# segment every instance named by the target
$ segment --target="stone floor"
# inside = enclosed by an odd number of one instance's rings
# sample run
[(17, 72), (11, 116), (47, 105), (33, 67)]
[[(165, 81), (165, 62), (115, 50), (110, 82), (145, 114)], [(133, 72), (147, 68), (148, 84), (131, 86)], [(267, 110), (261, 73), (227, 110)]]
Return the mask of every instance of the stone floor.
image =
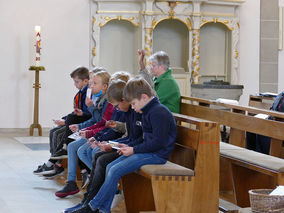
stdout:
[[(28, 138), (28, 131), (10, 132), (6, 132), (0, 131), (0, 189), (0, 213), (59, 213), (64, 209), (72, 206), (76, 204), (81, 200), (83, 193), (82, 191), (75, 195), (63, 199), (57, 198), (54, 194), (57, 190), (61, 188), (65, 182), (65, 177), (60, 177), (55, 180), (46, 180), (33, 174), (33, 170), (40, 164), (44, 163), (48, 159), (49, 154), (46, 143), (48, 142), (48, 138), (40, 138), (34, 137)], [(123, 201), (119, 206), (113, 209), (112, 213), (126, 213)], [(48, 135), (45, 132), (45, 137)]]

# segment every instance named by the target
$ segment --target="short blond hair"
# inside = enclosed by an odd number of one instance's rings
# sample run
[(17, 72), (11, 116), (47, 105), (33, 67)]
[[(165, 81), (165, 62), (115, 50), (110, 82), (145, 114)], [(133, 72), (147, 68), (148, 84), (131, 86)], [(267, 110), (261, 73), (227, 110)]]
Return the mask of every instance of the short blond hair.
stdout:
[(97, 76), (100, 77), (103, 84), (107, 84), (108, 85), (110, 80), (110, 76), (111, 77), (109, 73), (106, 71), (99, 71), (95, 73), (94, 73), (93, 77)]
[(152, 97), (154, 94), (152, 89), (148, 82), (144, 79), (140, 77), (136, 77), (136, 78), (130, 80), (126, 85), (123, 92), (123, 95), (127, 102), (131, 102), (132, 100), (136, 99), (140, 100), (142, 94), (146, 94), (148, 97)]

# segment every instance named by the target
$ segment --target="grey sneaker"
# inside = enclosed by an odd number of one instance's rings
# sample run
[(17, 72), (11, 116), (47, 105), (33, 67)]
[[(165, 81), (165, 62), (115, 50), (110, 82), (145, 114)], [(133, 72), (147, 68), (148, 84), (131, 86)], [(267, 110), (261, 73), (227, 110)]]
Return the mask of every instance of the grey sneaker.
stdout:
[(56, 165), (56, 163), (54, 167), (53, 173), (46, 174), (42, 175), (45, 179), (52, 179), (56, 177), (64, 174), (65, 172), (64, 168)]

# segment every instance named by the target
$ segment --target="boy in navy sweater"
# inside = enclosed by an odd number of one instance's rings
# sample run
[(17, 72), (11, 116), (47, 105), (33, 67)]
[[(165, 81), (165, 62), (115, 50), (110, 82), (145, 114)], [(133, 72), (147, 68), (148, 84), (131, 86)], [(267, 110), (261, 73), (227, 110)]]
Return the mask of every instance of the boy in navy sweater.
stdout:
[(133, 109), (137, 112), (142, 114), (142, 118), (143, 140), (139, 142), (131, 144), (121, 144), (118, 153), (122, 155), (117, 159), (109, 164), (108, 165), (106, 171), (106, 177), (104, 183), (94, 198), (85, 206), (73, 212), (76, 213), (87, 213), (96, 212), (109, 213), (111, 208), (112, 201), (117, 189), (117, 185), (121, 177), (127, 174), (137, 170), (143, 165), (152, 164), (164, 164), (169, 158), (174, 147), (175, 140), (177, 133), (176, 128), (176, 124), (171, 112), (166, 107), (160, 103), (156, 97), (153, 97), (153, 92), (149, 84), (143, 78), (136, 78), (128, 82), (124, 90), (124, 97), (127, 102), (131, 103)]

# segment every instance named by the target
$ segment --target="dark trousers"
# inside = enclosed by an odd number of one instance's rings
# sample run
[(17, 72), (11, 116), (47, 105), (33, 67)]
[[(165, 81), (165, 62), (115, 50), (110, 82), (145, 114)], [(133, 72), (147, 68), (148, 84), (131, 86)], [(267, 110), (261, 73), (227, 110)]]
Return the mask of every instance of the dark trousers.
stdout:
[(93, 161), (89, 185), (88, 185), (86, 193), (84, 194), (84, 198), (82, 202), (85, 205), (89, 203), (96, 195), (100, 189), (104, 182), (105, 178), (106, 169), (107, 165), (116, 159), (120, 156), (115, 149), (114, 151), (108, 152), (100, 152), (96, 154), (95, 155)]
[[(65, 130), (63, 136), (62, 136), (60, 141), (58, 142), (56, 147), (55, 152), (57, 152), (61, 149), (62, 149), (64, 144), (68, 144), (74, 140), (67, 137), (72, 134), (72, 132), (69, 128), (69, 125), (82, 123), (82, 122), (86, 121), (91, 118), (91, 114), (87, 115), (79, 116), (70, 113), (70, 114), (67, 115), (65, 122)], [(86, 169), (89, 171), (88, 167), (80, 160), (79, 160), (78, 164), (81, 169)], [(58, 160), (51, 160), (51, 158), (49, 161), (54, 163)]]
[(65, 144), (69, 145), (68, 144), (74, 140), (67, 137), (72, 134), (72, 132), (69, 128), (70, 125), (74, 124), (78, 124), (83, 122), (91, 118), (91, 115), (84, 116), (78, 116), (74, 114), (68, 114), (65, 121), (65, 130), (64, 135), (62, 139), (58, 144), (56, 148), (56, 151), (58, 151), (63, 148), (64, 143)]
[(268, 154), (269, 156), (270, 148), (270, 142), (271, 138), (266, 136), (255, 134), (256, 133), (247, 132), (246, 135), (246, 141), (247, 149), (253, 150), (264, 154)]

